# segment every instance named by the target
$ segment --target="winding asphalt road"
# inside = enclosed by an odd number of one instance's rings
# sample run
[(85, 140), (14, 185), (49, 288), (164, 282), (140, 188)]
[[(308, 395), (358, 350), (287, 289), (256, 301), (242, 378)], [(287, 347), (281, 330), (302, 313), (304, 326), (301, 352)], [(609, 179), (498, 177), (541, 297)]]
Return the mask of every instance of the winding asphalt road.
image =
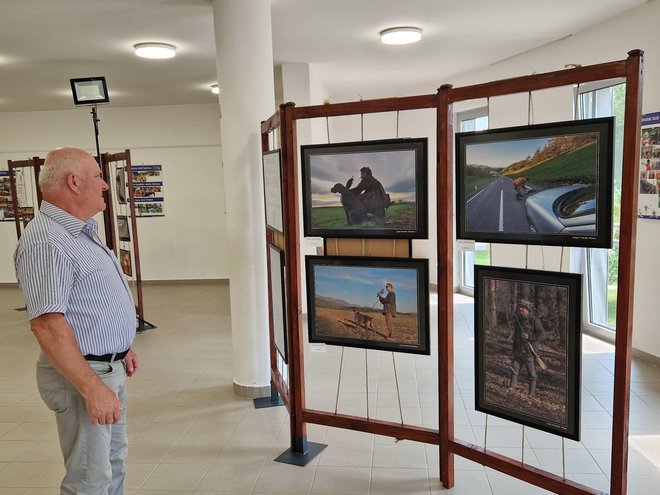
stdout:
[(495, 181), (476, 193), (467, 200), (467, 231), (522, 232), (531, 232), (530, 226), (526, 216), (525, 207), (525, 201), (516, 199), (516, 193), (513, 186), (513, 180), (505, 177), (498, 177)]

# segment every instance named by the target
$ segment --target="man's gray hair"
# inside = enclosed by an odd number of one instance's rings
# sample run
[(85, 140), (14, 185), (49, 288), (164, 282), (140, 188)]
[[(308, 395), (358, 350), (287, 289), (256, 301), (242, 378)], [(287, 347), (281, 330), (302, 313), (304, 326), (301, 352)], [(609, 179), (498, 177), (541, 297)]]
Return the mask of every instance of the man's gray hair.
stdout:
[(39, 179), (39, 186), (42, 191), (53, 187), (70, 173), (73, 173), (79, 176), (83, 176), (83, 172), (80, 160), (69, 156), (62, 156), (58, 158), (50, 159), (47, 155), (44, 165), (40, 168)]

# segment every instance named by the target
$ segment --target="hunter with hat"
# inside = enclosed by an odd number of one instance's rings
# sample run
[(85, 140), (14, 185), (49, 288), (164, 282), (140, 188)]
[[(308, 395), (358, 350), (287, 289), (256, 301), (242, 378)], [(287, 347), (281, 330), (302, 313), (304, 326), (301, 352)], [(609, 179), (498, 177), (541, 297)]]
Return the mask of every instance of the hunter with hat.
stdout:
[(517, 387), (520, 370), (522, 365), (525, 365), (529, 382), (528, 392), (531, 397), (535, 395), (538, 379), (535, 362), (535, 358), (539, 352), (538, 346), (543, 336), (544, 330), (540, 320), (532, 314), (534, 309), (533, 305), (529, 300), (521, 299), (518, 304), (513, 323), (513, 350), (512, 363), (510, 368), (512, 373), (509, 388), (513, 389)]

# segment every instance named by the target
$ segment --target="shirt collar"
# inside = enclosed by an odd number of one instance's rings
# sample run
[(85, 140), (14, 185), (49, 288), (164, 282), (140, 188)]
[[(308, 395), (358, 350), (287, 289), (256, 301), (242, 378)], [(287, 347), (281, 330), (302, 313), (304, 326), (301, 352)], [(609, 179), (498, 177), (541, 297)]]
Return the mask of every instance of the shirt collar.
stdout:
[(64, 227), (72, 236), (76, 237), (83, 231), (91, 233), (91, 232), (98, 233), (98, 224), (94, 219), (90, 219), (86, 222), (79, 219), (62, 209), (44, 200), (43, 199), (39, 211)]

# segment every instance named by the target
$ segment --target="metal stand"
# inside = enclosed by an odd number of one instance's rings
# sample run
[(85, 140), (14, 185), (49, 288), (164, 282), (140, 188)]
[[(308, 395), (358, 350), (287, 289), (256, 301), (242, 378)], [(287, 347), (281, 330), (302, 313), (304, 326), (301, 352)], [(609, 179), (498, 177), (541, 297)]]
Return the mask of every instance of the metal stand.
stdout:
[(155, 325), (139, 317), (137, 317), (137, 327), (136, 332), (140, 333), (146, 330), (149, 330), (157, 328)]
[(284, 403), (279, 395), (275, 386), (271, 382), (271, 393), (270, 397), (265, 397), (257, 398), (253, 399), (255, 409), (267, 408), (271, 407), (282, 406), (285, 404)]
[(327, 447), (327, 445), (313, 442), (307, 442), (307, 437), (299, 437), (295, 439), (297, 453), (292, 447), (288, 449), (274, 460), (274, 461), (300, 466), (305, 466), (311, 461)]

